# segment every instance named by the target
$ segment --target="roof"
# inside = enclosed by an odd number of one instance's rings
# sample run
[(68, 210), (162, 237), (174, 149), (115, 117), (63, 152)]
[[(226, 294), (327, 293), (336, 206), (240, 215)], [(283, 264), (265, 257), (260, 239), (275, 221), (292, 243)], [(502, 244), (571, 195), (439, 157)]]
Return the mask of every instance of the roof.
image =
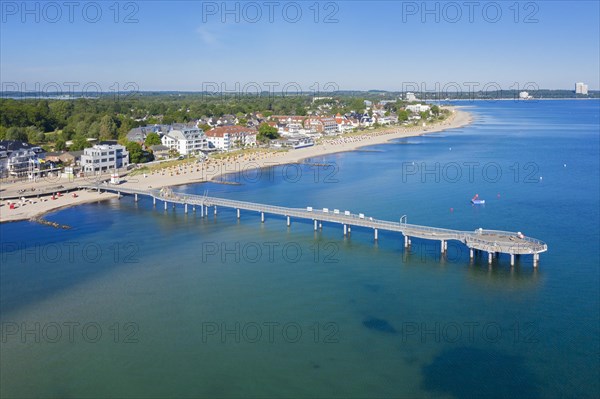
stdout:
[(0, 142), (0, 149), (2, 150), (11, 151), (15, 151), (21, 149), (31, 149), (37, 146), (35, 146), (29, 143), (21, 141), (15, 140), (3, 140), (1, 141)]
[(226, 134), (234, 135), (245, 134), (256, 134), (257, 132), (256, 128), (252, 127), (238, 126), (220, 126), (222, 127), (217, 127), (210, 130), (205, 133), (209, 137), (222, 137)]
[(168, 151), (169, 149), (169, 147), (162, 145), (153, 145), (149, 147), (153, 152), (160, 151)]

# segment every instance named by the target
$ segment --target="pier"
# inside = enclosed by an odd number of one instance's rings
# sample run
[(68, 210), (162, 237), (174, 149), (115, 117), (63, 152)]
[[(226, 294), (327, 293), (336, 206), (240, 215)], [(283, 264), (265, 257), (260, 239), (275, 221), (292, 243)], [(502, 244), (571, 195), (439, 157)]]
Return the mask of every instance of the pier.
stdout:
[(480, 228), (473, 231), (464, 231), (408, 224), (404, 215), (399, 222), (387, 221), (335, 209), (291, 208), (251, 202), (232, 200), (223, 198), (173, 192), (171, 189), (155, 189), (141, 190), (107, 185), (103, 186), (81, 186), (80, 188), (114, 192), (120, 196), (124, 194), (133, 195), (137, 202), (139, 194), (151, 197), (155, 206), (157, 201), (163, 201), (165, 211), (170, 203), (174, 208), (176, 204), (183, 205), (185, 214), (192, 207), (195, 213), (198, 206), (201, 218), (207, 216), (211, 207), (216, 216), (218, 207), (234, 209), (239, 220), (242, 216), (241, 210), (259, 213), (261, 222), (265, 223), (265, 215), (276, 215), (284, 217), (289, 228), (293, 219), (312, 220), (315, 232), (322, 227), (323, 221), (341, 225), (344, 236), (350, 235), (353, 226), (372, 229), (375, 242), (379, 239), (379, 231), (398, 232), (404, 236), (404, 245), (407, 249), (411, 244), (411, 238), (440, 241), (440, 253), (446, 253), (448, 241), (459, 241), (469, 248), (470, 259), (473, 259), (476, 251), (487, 253), (488, 263), (492, 264), (493, 255), (506, 254), (510, 256), (510, 265), (514, 266), (516, 256), (525, 255), (532, 255), (534, 268), (538, 266), (540, 254), (548, 249), (544, 242), (530, 237), (520, 236), (515, 232), (488, 230)]

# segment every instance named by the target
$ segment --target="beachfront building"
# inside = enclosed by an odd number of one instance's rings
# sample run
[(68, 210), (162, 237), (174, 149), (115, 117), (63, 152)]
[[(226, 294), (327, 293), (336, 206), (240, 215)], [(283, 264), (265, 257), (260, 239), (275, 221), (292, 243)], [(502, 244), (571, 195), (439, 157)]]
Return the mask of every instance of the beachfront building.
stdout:
[(390, 115), (388, 116), (382, 115), (384, 116), (378, 116), (375, 118), (377, 123), (381, 125), (390, 125), (398, 122), (398, 117), (394, 115)]
[(417, 104), (413, 105), (407, 105), (405, 108), (406, 110), (410, 112), (417, 113), (426, 112), (430, 110), (430, 106), (428, 105)]
[(129, 131), (126, 136), (128, 141), (135, 142), (140, 144), (144, 144), (146, 138), (149, 133), (153, 133), (162, 134), (163, 130), (168, 130), (168, 126), (165, 127), (160, 125), (151, 125), (147, 126), (143, 126), (134, 128)]
[(39, 169), (40, 162), (37, 153), (31, 149), (20, 149), (12, 152), (6, 159), (6, 170), (7, 174), (13, 177), (21, 177), (25, 176), (34, 169)]
[(575, 85), (575, 92), (576, 94), (587, 95), (588, 93), (588, 85), (583, 83), (584, 82), (577, 82)]
[(237, 126), (221, 126), (209, 130), (206, 134), (208, 142), (216, 149), (227, 151), (234, 148), (252, 147), (256, 145), (257, 129), (253, 127)]
[(331, 117), (310, 117), (305, 120), (304, 124), (304, 128), (310, 132), (319, 133), (325, 135), (332, 135), (338, 133), (338, 125), (335, 118)]
[(114, 170), (129, 166), (129, 154), (124, 146), (117, 144), (99, 144), (92, 147), (84, 149), (84, 152), (81, 156), (80, 163), (83, 171), (88, 173)]
[(150, 146), (150, 148), (156, 160), (157, 159), (165, 159), (169, 157), (170, 148), (166, 146), (162, 145), (154, 145)]
[(279, 133), (286, 135), (291, 135), (304, 133), (304, 121), (308, 118), (305, 116), (294, 116), (278, 115), (276, 116), (272, 116), (271, 119), (272, 121), (276, 121)]
[(45, 151), (41, 147), (35, 146), (29, 143), (17, 140), (2, 140), (0, 143), (0, 177), (5, 177), (9, 176), (16, 177), (20, 177), (24, 176), (33, 168), (39, 166), (39, 159), (43, 159), (45, 155)]
[(209, 146), (207, 138), (203, 131), (196, 127), (190, 127), (186, 125), (173, 125), (171, 129), (165, 134), (161, 138), (162, 145), (183, 155), (197, 154), (204, 150), (208, 150)]
[(342, 134), (353, 130), (355, 127), (351, 120), (344, 116), (342, 116), (339, 112), (335, 117), (335, 119), (337, 127), (337, 131)]

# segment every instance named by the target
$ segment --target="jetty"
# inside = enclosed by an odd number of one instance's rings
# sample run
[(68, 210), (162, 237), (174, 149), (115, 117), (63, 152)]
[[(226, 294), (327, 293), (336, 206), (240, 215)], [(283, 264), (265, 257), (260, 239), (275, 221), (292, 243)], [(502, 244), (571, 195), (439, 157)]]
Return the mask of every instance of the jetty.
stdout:
[(465, 231), (432, 227), (407, 223), (407, 216), (402, 216), (398, 222), (388, 221), (336, 209), (294, 208), (201, 195), (178, 193), (169, 188), (143, 190), (107, 185), (83, 185), (79, 188), (118, 193), (119, 197), (126, 194), (133, 195), (137, 203), (139, 196), (150, 196), (155, 207), (160, 200), (166, 211), (170, 203), (174, 208), (179, 203), (187, 214), (191, 207), (194, 213), (199, 209), (201, 218), (208, 216), (210, 208), (215, 216), (219, 207), (227, 208), (236, 210), (237, 218), (241, 219), (241, 210), (259, 213), (261, 222), (265, 223), (265, 215), (277, 215), (285, 217), (288, 228), (293, 219), (311, 220), (315, 231), (322, 227), (323, 222), (338, 224), (342, 226), (343, 235), (347, 237), (353, 226), (373, 229), (374, 240), (378, 240), (379, 231), (397, 232), (403, 235), (405, 249), (411, 245), (411, 238), (416, 238), (439, 241), (441, 253), (446, 253), (449, 240), (460, 241), (469, 248), (470, 259), (474, 258), (474, 251), (486, 252), (488, 256), (488, 263), (491, 264), (494, 255), (509, 254), (511, 267), (515, 265), (515, 256), (531, 255), (533, 259), (533, 266), (538, 267), (540, 254), (548, 250), (547, 244), (540, 240), (525, 236), (520, 233), (479, 228), (473, 231)]

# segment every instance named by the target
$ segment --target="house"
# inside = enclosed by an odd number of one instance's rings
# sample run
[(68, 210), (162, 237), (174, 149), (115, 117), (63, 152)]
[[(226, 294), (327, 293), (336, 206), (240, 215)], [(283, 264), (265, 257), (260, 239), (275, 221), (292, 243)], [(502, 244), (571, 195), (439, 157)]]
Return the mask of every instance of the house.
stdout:
[(235, 126), (221, 126), (209, 130), (206, 134), (209, 143), (215, 148), (227, 151), (236, 147), (247, 147), (256, 146), (257, 129), (253, 127)]
[(337, 127), (337, 131), (342, 134), (350, 131), (354, 129), (355, 126), (353, 124), (350, 119), (349, 119), (339, 113), (335, 115), (335, 119)]
[(13, 151), (8, 155), (6, 165), (6, 171), (8, 175), (15, 177), (23, 177), (34, 170), (39, 169), (40, 160), (37, 153), (31, 149), (19, 149), (14, 151)]
[(329, 117), (310, 117), (305, 120), (304, 124), (304, 128), (309, 131), (326, 135), (330, 135), (338, 133), (338, 126), (335, 118)]
[(428, 105), (417, 104), (413, 105), (407, 105), (405, 108), (406, 110), (411, 112), (414, 113), (426, 112), (430, 110), (430, 106)]
[(161, 139), (162, 145), (177, 152), (182, 155), (197, 154), (204, 150), (208, 150), (209, 146), (208, 141), (206, 136), (202, 130), (196, 127), (190, 127), (186, 125), (176, 124), (167, 133), (163, 135)]
[(169, 157), (170, 148), (166, 146), (162, 145), (153, 145), (149, 147), (152, 152), (153, 152), (155, 159), (164, 159)]
[(39, 165), (39, 159), (43, 159), (45, 155), (45, 151), (41, 148), (30, 144), (29, 143), (16, 140), (2, 140), (0, 143), (0, 177), (5, 177), (9, 175), (16, 176), (24, 176), (28, 170), (32, 168), (34, 164)]
[(90, 148), (86, 148), (81, 156), (81, 166), (83, 171), (88, 173), (92, 172), (96, 172), (114, 170), (129, 166), (129, 154), (123, 145), (116, 144), (112, 145), (108, 144), (98, 144)]
[(391, 115), (387, 116), (383, 115), (385, 116), (377, 116), (376, 119), (376, 123), (380, 124), (381, 125), (390, 125), (396, 123), (397, 123), (398, 119), (396, 115)]
[(153, 132), (159, 134), (163, 132), (163, 126), (159, 125), (150, 125), (152, 126), (137, 127), (132, 129), (128, 132), (126, 136), (128, 141), (135, 142), (142, 144), (144, 143), (146, 138), (149, 133)]
[(69, 151), (62, 154), (58, 157), (59, 159), (63, 164), (74, 165), (78, 164), (80, 161), (81, 157), (84, 153), (84, 151)]

